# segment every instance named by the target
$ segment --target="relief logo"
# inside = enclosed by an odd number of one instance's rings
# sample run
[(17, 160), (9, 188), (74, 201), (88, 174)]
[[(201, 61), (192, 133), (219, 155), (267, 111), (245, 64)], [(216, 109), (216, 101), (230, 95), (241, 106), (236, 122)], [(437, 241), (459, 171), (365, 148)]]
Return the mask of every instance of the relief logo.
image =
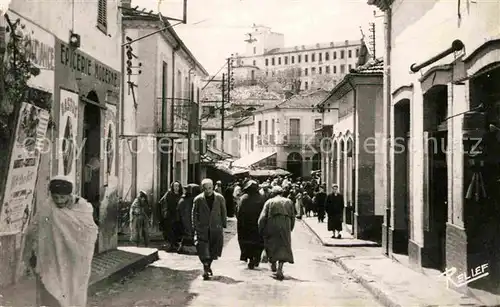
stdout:
[(438, 276), (446, 278), (446, 284), (449, 289), (450, 284), (457, 288), (462, 287), (474, 281), (485, 277), (489, 275), (488, 268), (488, 263), (475, 267), (477, 268), (471, 269), (470, 268), (470, 272), (464, 272), (459, 274), (455, 276), (458, 270), (454, 267), (446, 269), (443, 273)]

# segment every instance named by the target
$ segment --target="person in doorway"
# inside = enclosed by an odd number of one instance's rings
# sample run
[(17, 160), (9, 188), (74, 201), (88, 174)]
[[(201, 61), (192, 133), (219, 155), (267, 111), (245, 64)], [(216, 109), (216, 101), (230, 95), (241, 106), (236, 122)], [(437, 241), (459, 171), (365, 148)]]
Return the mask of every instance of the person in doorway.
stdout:
[[(295, 223), (294, 209), (291, 200), (282, 196), (283, 190), (280, 186), (275, 186), (272, 191), (275, 197), (266, 201), (258, 221), (259, 231), (263, 237), (266, 254), (271, 265), (271, 270), (276, 273), (276, 277), (279, 281), (284, 279), (283, 266), (286, 262), (293, 264), (294, 260), (291, 243), (291, 232), (293, 231)], [(276, 265), (278, 262), (278, 268)]]
[(339, 188), (337, 184), (333, 184), (332, 188), (332, 192), (327, 196), (326, 203), (326, 211), (328, 215), (328, 230), (333, 232), (333, 238), (341, 239), (342, 223), (342, 219), (344, 207), (344, 200), (343, 196), (339, 192)]
[(49, 186), (50, 196), (43, 206), (39, 207), (28, 230), (24, 258), (35, 271), (37, 295), (37, 306), (65, 307), (70, 306), (86, 306), (88, 285), (91, 272), (91, 264), (98, 233), (98, 228), (93, 219), (93, 206), (82, 198), (73, 194), (74, 184), (69, 178), (62, 176), (56, 176), (50, 180)]
[(240, 259), (242, 261), (248, 262), (248, 268), (253, 269), (259, 265), (263, 249), (263, 240), (259, 232), (258, 225), (258, 220), (263, 207), (265, 200), (264, 196), (259, 193), (259, 187), (256, 181), (250, 180), (243, 189), (244, 193), (241, 198), (240, 207), (237, 218), (237, 226), (238, 240), (240, 247), (241, 254)]
[(131, 205), (129, 214), (130, 218), (130, 232), (131, 234), (130, 241), (136, 243), (136, 246), (140, 246), (141, 236), (144, 241), (146, 248), (149, 244), (149, 234), (148, 230), (149, 222), (149, 218), (147, 213), (148, 209), (148, 198), (146, 192), (141, 190)]
[(186, 192), (179, 202), (177, 209), (179, 220), (181, 223), (181, 244), (179, 248), (178, 252), (184, 254), (196, 254), (196, 249), (194, 245), (194, 234), (192, 226), (192, 211), (194, 198), (201, 193), (201, 189), (199, 185), (195, 184), (188, 184), (185, 188)]
[(201, 183), (203, 193), (195, 197), (193, 204), (192, 223), (193, 223), (194, 237), (195, 244), (199, 258), (203, 265), (203, 279), (208, 280), (213, 274), (211, 266), (213, 261), (217, 259), (221, 256), (223, 248), (224, 229), (227, 225), (227, 219), (225, 199), (222, 195), (214, 191), (213, 181), (210, 179), (204, 179)]
[(164, 238), (167, 244), (167, 248), (166, 248), (168, 252), (176, 252), (178, 249), (178, 245), (180, 238), (179, 234), (180, 228), (180, 223), (178, 219), (177, 208), (179, 202), (183, 194), (183, 187), (179, 181), (176, 181), (171, 184), (169, 191), (160, 199), (159, 204), (159, 209), (161, 212), (161, 225)]

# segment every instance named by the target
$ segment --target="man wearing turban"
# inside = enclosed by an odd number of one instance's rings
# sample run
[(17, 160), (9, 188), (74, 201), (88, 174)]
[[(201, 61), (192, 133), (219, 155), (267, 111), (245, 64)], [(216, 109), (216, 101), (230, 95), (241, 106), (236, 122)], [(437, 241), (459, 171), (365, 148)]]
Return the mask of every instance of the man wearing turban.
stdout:
[(98, 233), (98, 228), (93, 219), (93, 207), (84, 199), (73, 194), (74, 185), (71, 180), (63, 176), (55, 176), (50, 182), (49, 186), (50, 196), (44, 204), (38, 208), (32, 223), (29, 227), (25, 254), (35, 272), (37, 283), (37, 306), (65, 307), (74, 306), (86, 306), (88, 285), (91, 271), (91, 264)]

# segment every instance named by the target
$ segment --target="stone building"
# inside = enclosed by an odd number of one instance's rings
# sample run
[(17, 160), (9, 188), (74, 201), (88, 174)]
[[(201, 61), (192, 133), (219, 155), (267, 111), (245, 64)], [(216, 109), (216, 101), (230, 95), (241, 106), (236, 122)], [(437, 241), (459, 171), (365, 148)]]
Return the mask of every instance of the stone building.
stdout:
[[(30, 44), (30, 51), (34, 57), (33, 62), (41, 71), (40, 75), (30, 80), (30, 97), (34, 98), (31, 103), (38, 105), (43, 101), (48, 102), (46, 111), (50, 112), (51, 122), (48, 126), (46, 137), (51, 142), (50, 150), (43, 150), (36, 175), (31, 177), (36, 183), (25, 182), (27, 189), (31, 189), (37, 197), (33, 210), (28, 210), (30, 216), (37, 207), (44, 205), (48, 195), (48, 183), (51, 176), (58, 174), (69, 176), (75, 181), (75, 192), (89, 200), (94, 207), (95, 219), (99, 226), (99, 234), (95, 250), (99, 253), (116, 248), (117, 243), (118, 169), (118, 153), (114, 149), (118, 147), (118, 128), (117, 115), (119, 110), (121, 57), (121, 28), (119, 20), (118, 6), (116, 2), (102, 0), (91, 2), (60, 2), (56, 5), (49, 1), (12, 0), (6, 16), (13, 24), (19, 19), (19, 29)], [(7, 234), (2, 228), (0, 235), (1, 252), (0, 271), (2, 284), (17, 281), (16, 271), (22, 254), (23, 233)], [(8, 187), (4, 194), (4, 202), (13, 203), (12, 194)], [(63, 139), (72, 140), (73, 147), (66, 147)]]
[(383, 164), (380, 145), (383, 140), (382, 122), (377, 120), (382, 115), (383, 91), (383, 63), (379, 61), (372, 61), (353, 70), (343, 78), (324, 100), (318, 105), (318, 109), (323, 115), (323, 146), (321, 146), (322, 178), (329, 193), (334, 182), (339, 185), (339, 189), (344, 195), (345, 207), (344, 222), (352, 227), (353, 234), (357, 238), (377, 241), (381, 241), (381, 231), (382, 221), (385, 211), (383, 190), (379, 185), (381, 174), (385, 168)]
[(249, 85), (262, 77), (275, 77), (284, 72), (289, 78), (300, 79), (300, 90), (314, 90), (319, 87), (314, 82), (318, 82), (324, 75), (336, 80), (341, 79), (351, 68), (355, 68), (361, 45), (360, 40), (349, 40), (325, 43), (320, 43), (313, 45), (305, 45), (285, 47), (283, 34), (272, 31), (270, 27), (262, 25), (253, 25), (250, 35), (246, 41), (246, 50), (244, 54), (234, 54), (234, 73), (236, 77), (245, 78)]
[[(199, 118), (200, 108), (199, 104), (201, 88), (208, 73), (193, 55), (172, 27), (160, 32), (157, 31), (170, 25), (168, 20), (157, 13), (145, 12), (130, 7), (130, 1), (123, 0), (122, 4), (123, 24), (123, 44), (132, 41), (129, 45), (132, 49), (124, 48), (124, 62), (132, 61), (124, 71), (123, 82), (124, 91), (123, 104), (123, 159), (121, 165), (122, 190), (124, 199), (133, 199), (141, 189), (149, 193), (151, 202), (155, 204), (168, 189), (172, 182), (179, 181), (183, 184), (199, 181), (200, 155), (200, 122)], [(158, 33), (141, 38), (155, 31)], [(133, 54), (129, 59), (129, 50)]]
[[(387, 202), (389, 207), (384, 223), (384, 246), (387, 253), (397, 256), (406, 254), (412, 266), (442, 269), (453, 267), (459, 272), (468, 272), (484, 264), (488, 264), (489, 276), (456, 289), (476, 293), (476, 288), (497, 294), (500, 277), (500, 250), (498, 213), (499, 197), (498, 127), (500, 127), (499, 101), (500, 63), (500, 3), (494, 2), (428, 1), (415, 6), (413, 1), (398, 0), (394, 1), (370, 0), (375, 5), (385, 12), (386, 24), (386, 44), (384, 88), (384, 130), (394, 146), (390, 146), (386, 158), (389, 168), (384, 184), (388, 184)], [(397, 150), (396, 143), (403, 140), (407, 143), (406, 150)]]

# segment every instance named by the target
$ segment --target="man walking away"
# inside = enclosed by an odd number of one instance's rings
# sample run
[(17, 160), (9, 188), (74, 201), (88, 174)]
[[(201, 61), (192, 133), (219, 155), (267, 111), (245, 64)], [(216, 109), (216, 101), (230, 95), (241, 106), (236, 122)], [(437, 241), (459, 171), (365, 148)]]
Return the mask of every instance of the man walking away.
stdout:
[(339, 193), (339, 189), (337, 183), (332, 186), (333, 192), (327, 196), (326, 205), (326, 211), (328, 215), (328, 230), (333, 232), (332, 238), (340, 239), (341, 237), (342, 223), (342, 219), (344, 207), (344, 201), (343, 196)]
[(226, 228), (227, 223), (226, 206), (224, 197), (220, 194), (214, 191), (213, 181), (210, 179), (204, 179), (201, 183), (203, 193), (195, 197), (193, 204), (193, 221), (194, 239), (199, 258), (203, 265), (203, 279), (208, 280), (213, 274), (211, 267), (212, 262), (221, 256), (223, 248), (223, 238), (224, 232), (223, 228)]
[(319, 190), (314, 197), (314, 205), (317, 209), (318, 215), (318, 220), (319, 224), (324, 222), (325, 214), (325, 204), (327, 196), (325, 192), (325, 187), (326, 186), (322, 185), (319, 188)]
[[(282, 196), (283, 190), (281, 187), (275, 186), (272, 191), (275, 197), (266, 201), (258, 221), (259, 230), (263, 237), (266, 253), (271, 264), (271, 270), (276, 273), (276, 277), (279, 281), (284, 279), (283, 266), (285, 262), (293, 264), (294, 260), (291, 244), (291, 236), (295, 223), (294, 209), (291, 200)], [(278, 262), (278, 267), (275, 266)]]

